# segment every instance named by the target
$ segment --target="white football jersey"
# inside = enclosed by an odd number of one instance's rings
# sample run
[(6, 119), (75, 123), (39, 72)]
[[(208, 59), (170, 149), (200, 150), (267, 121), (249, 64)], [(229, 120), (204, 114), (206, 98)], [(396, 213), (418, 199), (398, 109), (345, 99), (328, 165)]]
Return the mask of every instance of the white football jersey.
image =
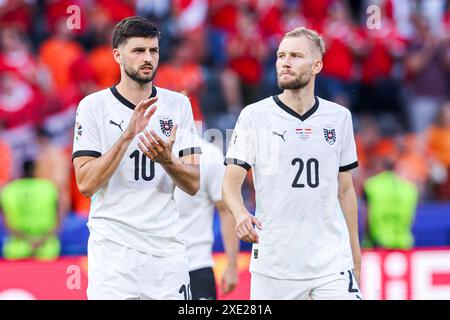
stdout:
[[(95, 232), (110, 240), (141, 251), (163, 256), (183, 251), (185, 247), (181, 234), (181, 225), (173, 196), (175, 185), (170, 177), (159, 164), (152, 161), (143, 154), (138, 147), (139, 135), (132, 140), (118, 167), (108, 182), (92, 196), (88, 225), (91, 232)], [(84, 98), (80, 103), (77, 110), (73, 151), (73, 158), (81, 156), (90, 156), (99, 157), (110, 149), (126, 129), (135, 106), (121, 95), (114, 86), (94, 93)], [(150, 120), (147, 129), (153, 129), (162, 139), (167, 139), (173, 126), (179, 124), (173, 151), (179, 157), (201, 151), (188, 98), (181, 94), (157, 87), (153, 87), (152, 96), (158, 95), (157, 110)]]
[(224, 158), (222, 150), (213, 144), (202, 139), (201, 145), (202, 153), (200, 161), (200, 188), (195, 196), (191, 196), (176, 187), (174, 194), (177, 206), (183, 226), (183, 234), (187, 247), (189, 266), (189, 271), (196, 270), (207, 267), (212, 267), (214, 264), (212, 257), (212, 248), (214, 240), (213, 229), (214, 203), (222, 199), (221, 191), (225, 168), (223, 164)]
[(347, 270), (353, 267), (352, 256), (347, 226), (338, 201), (338, 175), (340, 171), (350, 170), (358, 165), (350, 110), (335, 103), (316, 97), (316, 104), (306, 113), (301, 116), (281, 102), (278, 97), (274, 96), (248, 106), (242, 110), (236, 125), (226, 156), (226, 164), (237, 164), (247, 169), (253, 168), (253, 176), (256, 194), (256, 217), (262, 222), (262, 230), (256, 229), (260, 237), (260, 243), (253, 245), (250, 271), (281, 279), (310, 279)]

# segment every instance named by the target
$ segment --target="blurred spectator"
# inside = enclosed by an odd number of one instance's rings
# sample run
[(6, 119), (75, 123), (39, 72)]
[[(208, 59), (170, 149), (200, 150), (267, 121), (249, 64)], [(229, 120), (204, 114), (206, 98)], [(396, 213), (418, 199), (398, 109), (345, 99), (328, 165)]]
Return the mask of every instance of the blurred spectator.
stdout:
[(151, 1), (145, 0), (136, 0), (136, 10), (138, 15), (148, 18), (150, 21), (154, 21), (157, 23), (164, 19), (166, 19), (170, 16), (170, 12), (171, 0), (155, 0)]
[(166, 63), (161, 65), (158, 69), (155, 80), (155, 85), (179, 92), (183, 93), (189, 97), (192, 107), (194, 120), (198, 121), (202, 121), (203, 117), (199, 101), (199, 94), (204, 81), (201, 66), (194, 61), (193, 56), (196, 48), (188, 39), (180, 38), (175, 45), (173, 49), (171, 59)]
[(430, 125), (437, 114), (442, 103), (448, 96), (448, 86), (447, 79), (450, 68), (450, 54), (448, 37), (445, 38), (439, 37), (433, 33), (427, 20), (422, 15), (415, 15), (413, 19), (416, 30), (415, 36), (412, 40), (409, 48), (409, 52), (405, 63), (408, 76), (408, 97), (409, 102), (407, 108), (411, 129), (416, 132), (421, 132)]
[(0, 118), (4, 124), (6, 130), (22, 125), (35, 123), (39, 121), (41, 117), (41, 112), (40, 108), (44, 105), (44, 98), (39, 89), (31, 84), (16, 72), (12, 71), (0, 71)]
[[(69, 102), (77, 104), (84, 97), (99, 89), (96, 82), (96, 75), (95, 71), (89, 62), (86, 56), (80, 55), (77, 59), (72, 62), (69, 69), (71, 76), (71, 84), (65, 88), (71, 92), (72, 98), (74, 100)], [(71, 104), (66, 102), (66, 106)], [(114, 65), (117, 66), (117, 63)], [(112, 54), (112, 50), (110, 53)], [(113, 66), (109, 65), (111, 67)]]
[[(286, 31), (283, 30), (283, 9), (284, 9), (288, 12), (290, 12), (285, 15), (293, 15), (295, 10), (298, 15), (298, 7), (295, 8), (291, 6), (286, 8), (283, 8), (284, 2), (283, 0), (267, 0), (263, 1), (258, 1), (256, 5), (256, 9), (258, 13), (259, 20), (259, 24), (261, 31), (262, 35), (266, 41), (273, 42), (275, 47), (275, 44)], [(272, 40), (271, 37), (277, 37)], [(289, 28), (289, 31), (293, 29), (294, 28)], [(296, 25), (297, 27), (301, 25)]]
[(76, 108), (80, 100), (85, 96), (97, 90), (98, 87), (95, 82), (94, 72), (91, 67), (88, 61), (84, 56), (80, 56), (70, 65), (69, 70), (71, 77), (71, 84), (62, 89), (52, 95), (54, 100), (50, 107), (45, 110), (46, 114), (46, 119), (40, 123), (52, 137), (52, 142), (62, 147), (72, 144), (73, 140), (72, 134)]
[(227, 52), (226, 47), (227, 37), (238, 32), (238, 17), (241, 11), (252, 11), (255, 9), (251, 4), (252, 0), (238, 0), (231, 2), (227, 0), (209, 0), (209, 10), (208, 14), (210, 45), (209, 43), (210, 57), (213, 63), (213, 64), (221, 66), (221, 67), (227, 63)]
[(301, 3), (295, 3), (282, 10), (282, 15), (280, 23), (281, 23), (281, 36), (290, 31), (300, 26), (312, 27), (312, 23), (307, 20), (304, 14), (301, 9)]
[(93, 74), (95, 81), (99, 88), (106, 88), (118, 83), (120, 76), (120, 69), (113, 56), (110, 34), (112, 33), (113, 25), (110, 18), (101, 10), (96, 10), (91, 12), (90, 16), (92, 23), (90, 23), (88, 31), (83, 39), (85, 46), (91, 49), (88, 55), (88, 59), (90, 66), (88, 69), (93, 71)]
[(54, 85), (56, 90), (61, 90), (67, 87), (71, 81), (70, 67), (75, 60), (83, 54), (83, 50), (80, 44), (73, 39), (73, 31), (67, 28), (65, 19), (60, 19), (57, 24), (55, 33), (48, 39), (44, 41), (40, 47), (39, 54), (41, 61), (47, 66), (50, 71)]
[(85, 55), (80, 55), (71, 63), (68, 70), (71, 76), (71, 82), (56, 94), (59, 98), (60, 108), (58, 111), (69, 109), (75, 110), (77, 105), (82, 98), (99, 89), (96, 80), (96, 75), (94, 70)]
[(434, 124), (428, 129), (427, 136), (427, 142), (428, 148), (432, 156), (437, 162), (431, 169), (433, 178), (432, 194), (434, 199), (442, 201), (450, 201), (450, 101), (446, 101), (441, 109)]
[(231, 2), (227, 0), (210, 0), (209, 9), (209, 18), (211, 26), (216, 29), (220, 30), (227, 33), (235, 33), (237, 30), (237, 21), (240, 8), (241, 9), (247, 8), (249, 0), (239, 0)]
[(60, 209), (64, 215), (70, 210), (70, 173), (71, 161), (64, 149), (53, 144), (51, 138), (44, 128), (39, 128), (36, 132), (36, 138), (38, 149), (38, 156), (35, 162), (35, 177), (39, 179), (45, 179), (51, 181), (58, 189)]
[(352, 85), (355, 80), (356, 62), (357, 55), (361, 55), (364, 44), (364, 40), (351, 19), (350, 9), (345, 1), (335, 1), (328, 9), (328, 13), (327, 17), (323, 23), (323, 27), (317, 29), (322, 30), (326, 46), (326, 52), (324, 56), (324, 66), (322, 71), (317, 79), (317, 85), (318, 95), (326, 99), (334, 101), (342, 105), (349, 107), (353, 104), (352, 97), (354, 97), (352, 90)]
[(228, 61), (227, 67), (222, 74), (222, 84), (229, 111), (235, 113), (239, 112), (241, 108), (256, 101), (260, 97), (259, 86), (262, 79), (263, 62), (267, 55), (267, 47), (258, 28), (256, 17), (251, 11), (239, 11), (237, 22), (237, 32), (229, 35), (226, 46)]
[(0, 29), (0, 69), (12, 71), (17, 73), (31, 84), (39, 87), (45, 91), (50, 91), (51, 79), (48, 70), (40, 63), (37, 60), (32, 53), (30, 45), (24, 33), (17, 28), (8, 26)]
[[(421, 1), (413, 0), (384, 0), (385, 5), (388, 9), (387, 16), (394, 21), (401, 36), (406, 39), (411, 39), (414, 35), (415, 30), (414, 23), (410, 17), (417, 13), (422, 13), (424, 17), (428, 22), (433, 32), (442, 34), (444, 31), (442, 23), (445, 15), (445, 8), (449, 9), (448, 0), (419, 0)], [(368, 2), (376, 2), (376, 0), (365, 0)]]
[(425, 147), (423, 139), (421, 137), (413, 134), (402, 135), (398, 135), (394, 138), (397, 152), (394, 167), (396, 174), (400, 177), (410, 182), (414, 183), (421, 196), (421, 200), (426, 196), (427, 186), (427, 181), (429, 177), (429, 166), (425, 153)]
[(89, 55), (89, 61), (90, 65), (94, 72), (95, 81), (99, 88), (105, 88), (110, 87), (118, 83), (120, 78), (120, 69), (113, 57), (111, 45), (104, 45), (98, 46), (91, 51)]
[[(35, 159), (37, 152), (37, 147), (35, 142), (34, 144), (35, 134), (33, 125), (21, 125), (11, 128), (5, 128), (1, 135), (1, 139), (7, 142), (11, 150), (12, 165), (10, 169), (13, 171), (11, 175), (13, 179), (23, 176), (23, 168), (22, 163), (27, 159)], [(2, 121), (0, 119), (0, 124)]]
[(208, 12), (208, 0), (172, 0), (172, 11), (177, 23), (179, 30), (184, 34), (188, 33), (201, 31), (205, 24)]
[(443, 24), (446, 6), (448, 10), (448, 0), (434, 0), (430, 1), (430, 0), (426, 1), (422, 0), (418, 5), (418, 12), (421, 12), (426, 20), (427, 20), (433, 33), (439, 36), (443, 36), (444, 31)]
[(192, 59), (197, 62), (201, 61), (205, 58), (206, 50), (206, 25), (208, 14), (208, 0), (172, 0), (172, 14), (175, 22), (175, 26), (178, 36), (188, 38), (191, 46), (196, 49), (191, 51)]
[(111, 20), (114, 24), (118, 22), (127, 17), (136, 15), (135, 6), (135, 0), (96, 0), (95, 3), (98, 7), (102, 8), (109, 16)]
[(90, 23), (86, 27), (86, 29), (77, 39), (83, 46), (85, 50), (90, 51), (98, 45), (107, 44), (111, 42), (110, 36), (106, 33), (112, 30), (112, 23), (111, 19), (107, 13), (100, 7), (93, 7), (86, 12), (88, 22)]
[(54, 260), (59, 256), (60, 250), (60, 244), (57, 234), (62, 217), (61, 213), (58, 209), (58, 191), (56, 186), (50, 181), (33, 177), (33, 162), (27, 161), (24, 164), (25, 176), (6, 185), (2, 191), (1, 198), (1, 205), (4, 217), (4, 221), (9, 235), (3, 246), (3, 258), (12, 260), (29, 258), (33, 257), (40, 260)]
[[(407, 0), (387, 0), (385, 5), (387, 18), (389, 18), (393, 20), (399, 33), (402, 38), (409, 39), (413, 37), (414, 31), (414, 27), (411, 21), (411, 15), (416, 11), (416, 7), (417, 3), (415, 1)], [(366, 2), (370, 2), (372, 5), (373, 0), (366, 0)]]
[(357, 145), (358, 161), (365, 177), (371, 176), (382, 170), (378, 166), (382, 158), (392, 155), (396, 155), (397, 151), (396, 146), (392, 138), (384, 135), (375, 118), (365, 115), (360, 118), (356, 124), (358, 128), (357, 133), (355, 136), (355, 140)]
[[(67, 24), (68, 19), (73, 13), (80, 14), (79, 21), (80, 25), (70, 31), (78, 35), (83, 33), (86, 29), (87, 23), (85, 12), (91, 2), (90, 0), (44, 0), (43, 17), (46, 29), (46, 33), (52, 34), (56, 32), (59, 27), (60, 22), (63, 21)], [(68, 8), (74, 5), (78, 7), (80, 11), (69, 11), (68, 13)]]
[(384, 164), (384, 170), (367, 180), (364, 185), (365, 196), (367, 203), (367, 238), (364, 242), (370, 246), (389, 249), (408, 249), (413, 246), (414, 240), (412, 232), (412, 228), (418, 200), (418, 191), (414, 184), (402, 178), (392, 170), (392, 160), (385, 157)]
[(2, 135), (3, 129), (3, 125), (0, 120), (0, 190), (5, 184), (9, 182), (12, 177), (13, 171), (13, 166), (12, 151), (8, 143), (3, 139)]
[(14, 25), (26, 32), (30, 32), (32, 28), (33, 24), (32, 13), (32, 5), (36, 0), (4, 0), (0, 2), (0, 20), (2, 25)]
[(373, 114), (379, 114), (383, 112), (395, 113), (398, 119), (402, 119), (401, 114), (403, 112), (401, 96), (401, 81), (399, 78), (399, 74), (395, 74), (394, 66), (406, 55), (406, 42), (398, 34), (394, 24), (388, 19), (383, 11), (381, 14), (381, 22), (382, 28), (369, 29), (365, 26), (361, 26), (361, 33), (364, 39), (363, 55), (361, 63), (362, 65), (362, 86), (360, 108)]
[(322, 26), (324, 22), (327, 17), (327, 13), (329, 9), (337, 0), (301, 0), (303, 14), (310, 22), (313, 28), (318, 29)]
[[(235, 120), (228, 112), (223, 93), (220, 80), (221, 74), (221, 69), (217, 67), (209, 68), (204, 66), (202, 70), (204, 79), (201, 92), (199, 96), (202, 109), (202, 113), (204, 117), (205, 123), (204, 129), (211, 128), (222, 130), (224, 135), (226, 129), (232, 128), (235, 122)], [(201, 130), (197, 129), (200, 135)], [(221, 146), (221, 147), (223, 151), (223, 146)]]

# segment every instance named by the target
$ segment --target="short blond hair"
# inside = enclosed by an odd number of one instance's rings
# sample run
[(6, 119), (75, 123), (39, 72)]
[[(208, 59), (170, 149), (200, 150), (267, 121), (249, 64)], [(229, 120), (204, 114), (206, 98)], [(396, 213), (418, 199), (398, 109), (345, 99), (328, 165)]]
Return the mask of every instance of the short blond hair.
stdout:
[(324, 41), (322, 37), (316, 31), (303, 27), (298, 27), (291, 31), (286, 33), (283, 37), (283, 40), (287, 38), (294, 38), (303, 36), (307, 38), (314, 46), (318, 51), (319, 53), (322, 58), (326, 50)]

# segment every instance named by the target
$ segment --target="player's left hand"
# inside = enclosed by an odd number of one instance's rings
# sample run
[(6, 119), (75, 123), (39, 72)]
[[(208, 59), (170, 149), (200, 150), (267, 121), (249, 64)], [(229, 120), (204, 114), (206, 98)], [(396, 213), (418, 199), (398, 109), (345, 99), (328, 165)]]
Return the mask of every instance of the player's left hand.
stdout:
[(172, 149), (175, 142), (178, 125), (174, 125), (172, 129), (171, 133), (169, 137), (166, 141), (162, 139), (158, 136), (154, 130), (143, 130), (144, 136), (140, 135), (139, 137), (140, 141), (138, 144), (139, 149), (149, 158), (155, 162), (159, 163), (163, 165), (171, 164), (173, 161), (173, 156)]
[(236, 268), (233, 268), (229, 266), (227, 266), (222, 276), (221, 285), (220, 287), (222, 295), (226, 295), (233, 291), (236, 287), (238, 282), (238, 274)]

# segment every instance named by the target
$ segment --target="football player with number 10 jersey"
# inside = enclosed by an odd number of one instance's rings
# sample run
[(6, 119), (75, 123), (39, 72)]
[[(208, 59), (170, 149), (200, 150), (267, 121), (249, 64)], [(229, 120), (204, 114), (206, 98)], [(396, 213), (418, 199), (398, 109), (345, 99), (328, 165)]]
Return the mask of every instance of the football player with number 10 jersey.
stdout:
[(88, 245), (88, 299), (191, 299), (186, 249), (181, 232), (181, 225), (173, 196), (175, 186), (193, 196), (199, 188), (199, 159), (200, 147), (188, 98), (180, 94), (151, 85), (159, 60), (159, 32), (154, 24), (141, 17), (129, 17), (118, 23), (113, 32), (113, 55), (121, 70), (121, 82), (115, 86), (96, 92), (84, 98), (79, 105), (76, 118), (73, 154), (73, 160), (79, 191), (92, 199), (88, 223), (90, 234)]

